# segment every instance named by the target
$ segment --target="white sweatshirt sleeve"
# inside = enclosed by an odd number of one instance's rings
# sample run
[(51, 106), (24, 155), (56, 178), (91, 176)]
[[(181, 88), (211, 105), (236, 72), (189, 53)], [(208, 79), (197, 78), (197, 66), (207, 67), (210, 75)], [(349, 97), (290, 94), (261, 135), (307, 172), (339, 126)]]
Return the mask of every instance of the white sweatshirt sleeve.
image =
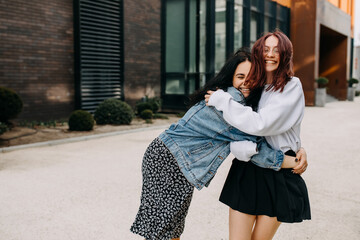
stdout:
[(285, 85), (284, 92), (274, 91), (263, 92), (263, 94), (270, 94), (266, 102), (258, 112), (254, 112), (251, 107), (241, 105), (232, 99), (231, 95), (221, 90), (217, 91), (211, 95), (208, 105), (216, 107), (216, 109), (223, 112), (224, 119), (231, 125), (246, 133), (259, 136), (268, 136), (281, 134), (287, 131), (302, 120), (304, 112), (304, 97), (302, 87), (299, 79), (295, 77)]
[(230, 142), (230, 150), (233, 155), (239, 160), (244, 161), (246, 162), (250, 160), (252, 156), (258, 153), (257, 150), (257, 145), (255, 142), (249, 141), (233, 141), (235, 142)]

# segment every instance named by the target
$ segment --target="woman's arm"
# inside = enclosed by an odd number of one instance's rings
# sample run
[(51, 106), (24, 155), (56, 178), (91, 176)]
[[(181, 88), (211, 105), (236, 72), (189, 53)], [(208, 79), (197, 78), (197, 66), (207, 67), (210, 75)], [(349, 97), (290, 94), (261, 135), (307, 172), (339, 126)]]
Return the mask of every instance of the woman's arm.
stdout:
[(256, 143), (248, 141), (239, 141), (230, 143), (230, 148), (231, 152), (238, 160), (243, 161), (247, 161), (251, 160), (254, 164), (260, 167), (272, 169), (276, 171), (280, 170), (282, 168), (294, 168), (293, 173), (302, 174), (306, 170), (307, 164), (307, 157), (306, 152), (303, 147), (297, 152), (296, 157), (285, 155), (279, 150), (273, 150), (264, 138), (258, 144), (256, 149), (254, 149)]
[(297, 153), (296, 156), (297, 160), (298, 158), (298, 162), (299, 164), (295, 167), (294, 168), (293, 173), (300, 174), (301, 174), (306, 171), (308, 164), (307, 159), (307, 155), (305, 150), (302, 146)]
[(209, 106), (214, 106), (218, 110), (223, 112), (224, 119), (230, 124), (242, 131), (253, 135), (264, 136), (278, 135), (288, 130), (302, 120), (305, 105), (303, 91), (299, 79), (295, 78), (288, 82), (282, 93), (269, 91), (271, 92), (262, 93), (269, 95), (265, 106), (263, 107), (257, 112), (252, 111), (251, 107), (244, 106), (232, 100), (231, 95), (221, 90), (215, 92), (209, 96), (205, 96)]
[(305, 149), (301, 147), (299, 151), (297, 152), (296, 157), (289, 156), (285, 155), (283, 163), (281, 167), (282, 168), (293, 168), (293, 170), (292, 172), (296, 174), (301, 174), (306, 171), (308, 165), (307, 160), (307, 155)]
[(284, 160), (281, 166), (281, 168), (294, 168), (298, 166), (299, 164), (299, 162), (297, 158), (292, 156), (285, 155), (284, 158)]
[(250, 161), (251, 157), (256, 154), (258, 154), (258, 150), (257, 145), (255, 142), (249, 141), (233, 141), (235, 142), (230, 142), (230, 150), (231, 152), (238, 160), (247, 162)]

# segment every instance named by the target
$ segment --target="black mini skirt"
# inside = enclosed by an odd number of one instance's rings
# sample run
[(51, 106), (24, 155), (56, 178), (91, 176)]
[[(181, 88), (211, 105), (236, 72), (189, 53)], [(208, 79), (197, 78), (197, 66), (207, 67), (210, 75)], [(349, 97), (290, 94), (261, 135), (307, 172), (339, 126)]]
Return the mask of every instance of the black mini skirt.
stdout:
[(247, 214), (256, 215), (266, 215), (272, 217), (277, 217), (277, 220), (281, 222), (293, 223), (311, 219), (310, 206), (306, 184), (301, 176), (290, 171), (293, 169), (283, 169), (276, 171), (259, 167), (250, 162), (245, 162), (234, 159), (223, 188), (219, 200), (233, 209)]

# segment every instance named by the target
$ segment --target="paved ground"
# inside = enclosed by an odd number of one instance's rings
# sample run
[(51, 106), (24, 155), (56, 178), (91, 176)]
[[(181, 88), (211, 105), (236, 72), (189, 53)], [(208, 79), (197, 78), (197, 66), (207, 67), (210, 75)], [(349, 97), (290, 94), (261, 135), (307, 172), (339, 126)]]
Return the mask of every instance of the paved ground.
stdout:
[[(143, 153), (147, 146), (163, 129), (155, 128), (135, 132), (78, 142), (45, 147), (36, 147), (8, 152), (0, 154), (0, 240), (136, 240), (141, 238), (128, 231), (137, 211), (141, 186), (141, 161)], [(326, 240), (360, 239), (360, 111), (360, 97), (354, 102), (330, 102), (323, 108), (307, 107), (302, 129), (303, 145), (308, 152), (309, 166), (307, 171), (303, 176), (308, 186), (312, 209), (312, 220), (297, 224), (283, 224), (274, 238), (279, 240), (306, 239)], [(221, 167), (209, 188), (200, 191), (196, 191), (188, 217), (182, 240), (227, 240), (227, 208), (217, 200), (223, 183), (230, 165), (230, 158)]]

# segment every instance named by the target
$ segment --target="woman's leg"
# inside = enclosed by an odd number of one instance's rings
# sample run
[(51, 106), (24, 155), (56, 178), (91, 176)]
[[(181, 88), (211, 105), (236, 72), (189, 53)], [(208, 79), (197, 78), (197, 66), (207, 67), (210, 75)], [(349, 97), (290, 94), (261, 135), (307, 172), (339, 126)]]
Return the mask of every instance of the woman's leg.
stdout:
[(272, 239), (281, 223), (282, 222), (278, 222), (276, 217), (271, 217), (264, 215), (260, 215), (256, 217), (256, 221), (253, 232), (251, 240), (270, 240)]
[(254, 223), (256, 218), (256, 216), (243, 213), (229, 208), (229, 240), (250, 240)]

